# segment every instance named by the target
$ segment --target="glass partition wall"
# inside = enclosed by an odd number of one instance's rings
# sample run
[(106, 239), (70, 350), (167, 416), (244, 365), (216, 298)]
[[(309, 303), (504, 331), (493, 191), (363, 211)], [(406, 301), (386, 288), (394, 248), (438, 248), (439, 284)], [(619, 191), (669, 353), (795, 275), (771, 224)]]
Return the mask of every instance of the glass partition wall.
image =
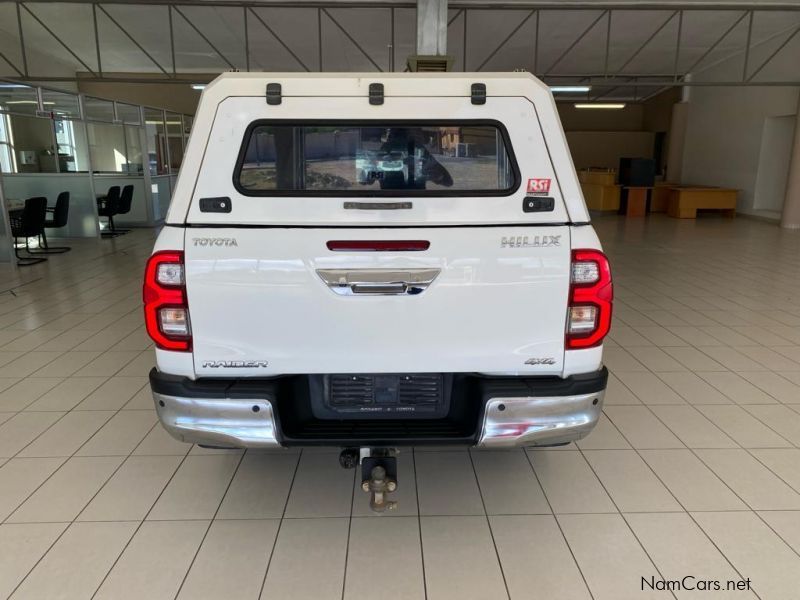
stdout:
[(98, 225), (96, 197), (107, 193), (108, 187), (134, 185), (134, 199), (130, 212), (114, 219), (121, 225), (154, 225), (165, 217), (192, 123), (192, 117), (159, 109), (7, 81), (0, 80), (0, 170), (6, 205), (5, 210), (23, 205), (26, 198), (46, 195), (51, 207), (60, 191), (70, 191), (70, 212), (68, 226), (55, 230), (48, 230), (47, 236), (96, 237), (104, 224)]

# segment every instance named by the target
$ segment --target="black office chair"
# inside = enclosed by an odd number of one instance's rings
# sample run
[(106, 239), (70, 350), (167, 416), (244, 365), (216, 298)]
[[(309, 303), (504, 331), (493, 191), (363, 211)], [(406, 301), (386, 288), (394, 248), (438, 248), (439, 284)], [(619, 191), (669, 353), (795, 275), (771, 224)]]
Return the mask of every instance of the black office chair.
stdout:
[(120, 198), (120, 186), (111, 186), (108, 191), (106, 196), (97, 199), (98, 211), (98, 215), (107, 218), (109, 229), (101, 233), (101, 236), (105, 238), (115, 237), (120, 235), (115, 228), (113, 220), (113, 216), (118, 214)]
[[(119, 215), (124, 215), (130, 213), (131, 209), (134, 189), (134, 185), (127, 185), (122, 188), (117, 213)], [(120, 234), (128, 233), (132, 230), (128, 229), (116, 228), (115, 231)]]
[[(44, 224), (45, 228), (61, 228), (67, 226), (68, 220), (70, 193), (66, 191), (60, 193), (57, 198), (55, 206), (47, 208), (47, 213), (52, 215), (50, 219), (46, 219)], [(70, 251), (71, 247), (61, 246), (53, 247), (49, 245), (46, 237), (46, 233), (43, 229), (40, 239), (40, 251), (28, 251), (32, 254), (58, 254)]]
[(14, 241), (14, 250), (19, 266), (28, 266), (46, 261), (46, 258), (35, 258), (20, 256), (17, 238), (25, 238), (25, 249), (30, 255), (29, 241), (30, 237), (37, 237), (43, 234), (46, 217), (47, 201), (46, 197), (34, 197), (26, 200), (24, 208), (9, 213), (10, 224)]

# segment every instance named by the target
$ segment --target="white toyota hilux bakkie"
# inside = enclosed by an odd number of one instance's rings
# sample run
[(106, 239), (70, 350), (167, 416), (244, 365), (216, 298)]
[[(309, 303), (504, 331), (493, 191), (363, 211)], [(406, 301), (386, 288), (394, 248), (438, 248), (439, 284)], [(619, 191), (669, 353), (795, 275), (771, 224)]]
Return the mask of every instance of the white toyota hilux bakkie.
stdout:
[(609, 265), (591, 224), (549, 87), (527, 73), (315, 74), (227, 73), (204, 89), (167, 218), (146, 268), (144, 290), (146, 327), (156, 346), (156, 365), (149, 377), (159, 418), (171, 435), (186, 442), (217, 447), (337, 446), (343, 467), (361, 466), (363, 485), (377, 511), (393, 506), (385, 495), (397, 487), (395, 454), (400, 446), (456, 444), (492, 448), (561, 445), (587, 436), (600, 416), (607, 379), (601, 346), (611, 324), (612, 288)]

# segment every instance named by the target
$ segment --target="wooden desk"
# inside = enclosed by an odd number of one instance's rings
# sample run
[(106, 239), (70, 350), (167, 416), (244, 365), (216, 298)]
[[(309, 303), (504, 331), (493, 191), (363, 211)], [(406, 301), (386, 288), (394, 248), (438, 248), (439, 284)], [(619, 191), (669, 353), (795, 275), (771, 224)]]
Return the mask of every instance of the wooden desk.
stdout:
[(738, 190), (734, 189), (696, 186), (694, 187), (686, 186), (672, 188), (667, 211), (669, 216), (677, 218), (696, 218), (697, 209), (721, 210), (727, 217), (735, 217)]
[(647, 198), (649, 190), (653, 189), (650, 187), (642, 187), (624, 186), (623, 189), (627, 191), (627, 196), (626, 217), (642, 217), (646, 216)]

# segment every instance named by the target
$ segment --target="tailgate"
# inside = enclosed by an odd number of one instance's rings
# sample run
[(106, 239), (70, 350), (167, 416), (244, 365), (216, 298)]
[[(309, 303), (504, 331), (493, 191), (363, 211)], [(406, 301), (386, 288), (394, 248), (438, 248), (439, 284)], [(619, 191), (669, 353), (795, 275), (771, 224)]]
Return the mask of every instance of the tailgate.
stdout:
[[(267, 376), (272, 374), (402, 372), (490, 372), (560, 374), (563, 365), (565, 320), (569, 282), (570, 248), (568, 227), (556, 226), (418, 228), (188, 228), (185, 242), (186, 280), (194, 340), (195, 371), (198, 376)], [(388, 251), (355, 251), (353, 242), (379, 242), (427, 242), (428, 250), (404, 251), (389, 246)]]

